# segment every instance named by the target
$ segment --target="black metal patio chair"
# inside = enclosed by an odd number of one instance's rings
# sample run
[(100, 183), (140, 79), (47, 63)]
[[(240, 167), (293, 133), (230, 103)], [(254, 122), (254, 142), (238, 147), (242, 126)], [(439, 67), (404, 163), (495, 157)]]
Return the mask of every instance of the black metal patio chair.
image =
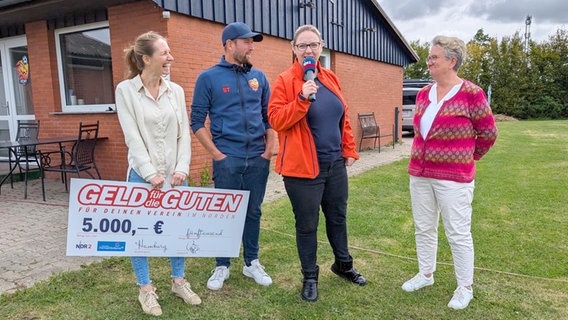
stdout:
[[(40, 162), (41, 156), (40, 152), (34, 143), (38, 141), (40, 122), (38, 121), (26, 121), (18, 120), (18, 126), (16, 136), (16, 142), (22, 144), (22, 146), (16, 146), (10, 150), (9, 163), (11, 169), (12, 165), (17, 166), (21, 178), (23, 175), (24, 187), (24, 198), (27, 199), (28, 181), (29, 173), (38, 172), (41, 180), (43, 201), (45, 201), (44, 183), (42, 167)], [(10, 176), (11, 187), (13, 188), (13, 175)]]
[(66, 191), (69, 192), (67, 174), (71, 173), (75, 173), (80, 177), (81, 172), (86, 172), (91, 178), (96, 179), (91, 170), (95, 170), (98, 179), (102, 179), (95, 161), (95, 148), (97, 143), (99, 128), (99, 120), (95, 123), (87, 124), (80, 123), (79, 132), (77, 139), (74, 143), (70, 152), (63, 150), (52, 152), (42, 153), (42, 165), (44, 172), (57, 172), (62, 173)]

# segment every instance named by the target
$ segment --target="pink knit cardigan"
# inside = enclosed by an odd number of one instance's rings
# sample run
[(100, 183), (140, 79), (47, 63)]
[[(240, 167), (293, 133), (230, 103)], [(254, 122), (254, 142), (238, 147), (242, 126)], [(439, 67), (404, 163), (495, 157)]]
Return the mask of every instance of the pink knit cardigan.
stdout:
[(424, 112), (430, 103), (428, 96), (432, 85), (425, 86), (418, 94), (416, 100), (416, 108), (413, 123), (415, 135), (411, 151), (411, 155), (408, 169), (409, 175), (423, 177), (460, 182), (472, 182), (475, 177), (475, 160), (481, 159), (483, 155), (487, 153), (494, 143), (497, 137), (497, 129), (491, 109), (487, 101), (485, 94), (481, 88), (469, 81), (465, 80), (457, 94), (443, 104), (435, 118), (427, 136), (423, 137), (420, 133), (420, 122)]

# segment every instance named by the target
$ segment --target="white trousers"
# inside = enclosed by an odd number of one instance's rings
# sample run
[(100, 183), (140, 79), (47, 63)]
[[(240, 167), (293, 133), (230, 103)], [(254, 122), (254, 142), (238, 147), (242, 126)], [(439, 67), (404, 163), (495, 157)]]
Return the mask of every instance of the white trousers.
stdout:
[(410, 190), (415, 229), (416, 248), (420, 274), (432, 274), (436, 269), (439, 217), (441, 212), (445, 233), (451, 248), (457, 282), (457, 286), (468, 286), (473, 284), (474, 263), (474, 250), (471, 229), (472, 205), (474, 190), (474, 181), (467, 183), (461, 183), (452, 181), (410, 176)]

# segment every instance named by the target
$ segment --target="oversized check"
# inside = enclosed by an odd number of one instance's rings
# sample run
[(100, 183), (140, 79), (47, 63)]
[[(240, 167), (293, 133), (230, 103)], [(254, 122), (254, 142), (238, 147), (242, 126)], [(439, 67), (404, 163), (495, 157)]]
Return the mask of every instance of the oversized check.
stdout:
[(238, 257), (240, 248), (250, 191), (187, 187), (178, 187), (160, 190), (151, 189), (150, 184), (85, 179), (71, 179), (66, 252), (68, 256), (156, 256), (173, 257), (177, 256), (190, 257)]

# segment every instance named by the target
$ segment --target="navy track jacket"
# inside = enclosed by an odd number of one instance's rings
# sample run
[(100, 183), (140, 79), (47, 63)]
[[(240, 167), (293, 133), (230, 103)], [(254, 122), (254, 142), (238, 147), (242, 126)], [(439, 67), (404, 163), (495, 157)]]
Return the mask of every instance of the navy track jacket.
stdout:
[(267, 110), (270, 93), (270, 87), (265, 74), (249, 65), (242, 67), (227, 62), (223, 56), (218, 64), (202, 72), (196, 82), (191, 110), (190, 126), (194, 133), (204, 127), (207, 114), (210, 119), (210, 130), (213, 142), (220, 151), (226, 155), (241, 158), (260, 156), (265, 150), (265, 133), (270, 126), (268, 122)]

